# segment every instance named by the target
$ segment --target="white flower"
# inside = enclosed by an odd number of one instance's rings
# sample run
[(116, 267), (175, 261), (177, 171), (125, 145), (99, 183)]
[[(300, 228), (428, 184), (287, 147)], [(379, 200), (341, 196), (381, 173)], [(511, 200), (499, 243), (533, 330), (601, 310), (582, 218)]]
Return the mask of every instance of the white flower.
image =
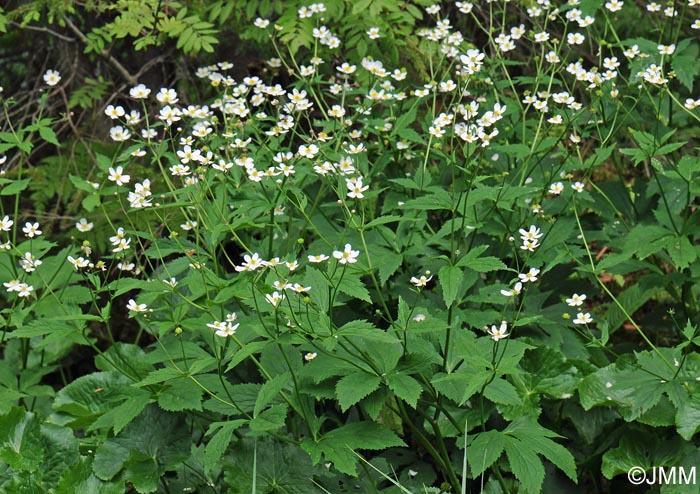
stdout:
[(357, 258), (359, 255), (359, 250), (352, 250), (351, 244), (346, 244), (344, 250), (344, 251), (333, 251), (333, 257), (337, 259), (339, 263), (344, 264), (357, 262)]
[(4, 282), (3, 284), (7, 290), (8, 292), (19, 291), (20, 287), (22, 283), (17, 279), (13, 279), (8, 282)]
[(189, 231), (198, 226), (198, 222), (193, 220), (187, 220), (185, 223), (180, 225), (181, 228), (186, 231)]
[(345, 62), (338, 66), (337, 65), (336, 70), (345, 74), (351, 74), (355, 72), (357, 67), (355, 66), (357, 65), (351, 65), (347, 62)]
[(534, 251), (539, 245), (538, 240), (523, 240), (523, 243), (520, 248), (523, 250), (526, 250), (530, 252), (534, 252)]
[(93, 229), (94, 225), (94, 223), (90, 222), (85, 218), (81, 218), (75, 225), (77, 229), (81, 232), (87, 232)]
[(27, 237), (32, 238), (36, 236), (41, 236), (42, 232), (39, 228), (40, 226), (38, 222), (33, 223), (27, 222), (23, 228), (23, 231)]
[(571, 185), (571, 188), (575, 191), (579, 193), (583, 192), (585, 185), (584, 187), (584, 183), (578, 181)]
[(432, 276), (427, 277), (424, 275), (419, 276), (421, 277), (415, 277), (415, 276), (410, 279), (410, 282), (416, 286), (417, 287), (425, 287), (427, 284), (432, 278)]
[(214, 321), (214, 323), (208, 323), (207, 326), (211, 328), (216, 330), (215, 333), (218, 336), (223, 337), (227, 337), (233, 335), (236, 331), (240, 324), (231, 324), (235, 319), (235, 314), (233, 314), (233, 318), (229, 319), (230, 313), (227, 317), (227, 321), (224, 322), (220, 321)]
[(109, 173), (108, 180), (116, 182), (117, 185), (122, 186), (130, 181), (130, 176), (123, 174), (123, 167), (119, 165), (116, 169), (109, 167)]
[(77, 271), (80, 267), (81, 268), (87, 267), (89, 265), (89, 261), (83, 258), (84, 257), (79, 257), (78, 259), (74, 259), (72, 256), (68, 256), (67, 259), (75, 268)]
[(268, 19), (264, 19), (259, 17), (255, 19), (254, 24), (257, 27), (263, 29), (269, 26), (270, 22)]
[(498, 341), (505, 338), (510, 335), (507, 332), (507, 321), (502, 321), (499, 327), (493, 324), (488, 332), (491, 337), (494, 341)]
[(138, 84), (138, 85), (130, 89), (130, 97), (137, 99), (144, 99), (148, 97), (151, 92), (152, 91), (143, 84)]
[(308, 261), (311, 263), (319, 263), (325, 261), (329, 259), (329, 256), (324, 254), (319, 254), (317, 255), (308, 255)]
[(586, 300), (586, 296), (585, 294), (579, 295), (575, 293), (571, 296), (572, 297), (566, 299), (567, 304), (572, 307), (576, 306), (580, 306), (582, 305), (584, 300)]
[(43, 77), (44, 80), (46, 84), (50, 86), (54, 86), (58, 84), (58, 83), (61, 79), (61, 77), (58, 71), (53, 70), (49, 69), (50, 70), (47, 70)]
[(516, 282), (512, 290), (501, 290), (500, 294), (501, 293), (504, 296), (509, 297), (516, 296), (520, 294), (522, 289), (522, 282)]
[(363, 192), (368, 190), (369, 186), (363, 184), (362, 177), (346, 179), (346, 185), (348, 189), (347, 197), (352, 198), (359, 199), (364, 198)]
[(276, 291), (275, 291), (271, 294), (267, 294), (265, 297), (268, 302), (269, 303), (274, 306), (277, 306), (281, 300), (282, 301), (285, 297), (285, 295), (280, 293)]
[(20, 265), (25, 272), (30, 273), (34, 271), (36, 267), (40, 266), (43, 261), (35, 259), (35, 256), (30, 252), (26, 252), (23, 259), (20, 260)]
[(33, 286), (29, 285), (25, 283), (21, 283), (18, 287), (17, 291), (19, 297), (28, 297), (34, 289)]
[(124, 107), (120, 106), (108, 105), (104, 111), (106, 115), (112, 119), (117, 119), (125, 115)]
[(308, 158), (313, 158), (319, 151), (319, 147), (314, 144), (307, 145), (301, 145), (298, 150), (297, 155)]
[(127, 305), (127, 309), (134, 312), (144, 312), (148, 309), (146, 304), (137, 304), (134, 299), (130, 299)]
[(523, 273), (518, 275), (518, 276), (522, 283), (529, 282), (534, 282), (538, 280), (537, 276), (540, 272), (540, 270), (536, 268), (530, 268), (530, 269), (527, 273)]
[(244, 261), (241, 266), (235, 266), (235, 270), (239, 272), (248, 271), (254, 271), (259, 268), (264, 266), (264, 261), (260, 258), (258, 253), (255, 253), (251, 256), (245, 253), (244, 257)]
[(675, 44), (667, 45), (661, 45), (661, 44), (656, 47), (661, 55), (670, 55), (674, 53), (676, 47)]
[(0, 221), (0, 230), (5, 231), (10, 231), (12, 226), (14, 223), (14, 221), (10, 219), (8, 215), (5, 215)]
[(178, 98), (177, 93), (174, 89), (165, 88), (161, 88), (159, 92), (157, 93), (156, 98), (159, 102), (166, 104), (174, 104), (178, 102)]
[(541, 238), (543, 235), (539, 229), (535, 225), (531, 225), (528, 230), (523, 229), (519, 229), (519, 232), (523, 241), (528, 240), (535, 240)]
[(310, 361), (316, 358), (317, 357), (317, 353), (315, 352), (309, 352), (304, 355), (304, 359), (307, 361)]
[(591, 317), (590, 313), (583, 313), (579, 312), (578, 314), (577, 312), (577, 317), (573, 321), (574, 324), (587, 324), (593, 321), (592, 317)]
[(564, 187), (562, 182), (557, 182), (551, 184), (548, 192), (551, 194), (558, 195), (564, 190)]
[(624, 4), (624, 2), (619, 0), (609, 0), (605, 5), (605, 6), (609, 11), (614, 12), (620, 11)]
[(131, 136), (129, 130), (121, 126), (115, 126), (110, 129), (110, 136), (115, 142), (120, 142), (128, 140)]

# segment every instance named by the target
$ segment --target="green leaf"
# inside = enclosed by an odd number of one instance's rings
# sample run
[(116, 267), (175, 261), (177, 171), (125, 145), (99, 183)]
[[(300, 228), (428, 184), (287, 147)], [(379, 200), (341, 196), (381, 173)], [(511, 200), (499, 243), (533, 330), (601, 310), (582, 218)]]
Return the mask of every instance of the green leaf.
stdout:
[(165, 367), (151, 372), (143, 379), (134, 385), (141, 387), (147, 386), (163, 382), (169, 381), (183, 377), (182, 371), (172, 367)]
[(694, 49), (689, 55), (688, 50), (680, 56), (674, 56), (671, 63), (674, 72), (678, 80), (692, 93), (694, 79), (700, 68), (697, 63), (697, 51), (698, 53), (697, 45), (691, 45)]
[(261, 387), (257, 397), (253, 414), (256, 416), (270, 403), (274, 400), (285, 387), (292, 382), (291, 375), (289, 372), (285, 372), (285, 373), (278, 375), (264, 383)]
[(113, 441), (107, 441), (96, 450), (93, 466), (93, 470), (96, 476), (103, 480), (111, 480), (122, 468), (129, 456), (129, 449)]
[(697, 247), (691, 244), (690, 240), (685, 236), (676, 236), (669, 239), (667, 250), (676, 268), (680, 271), (686, 268), (697, 259)]
[(272, 406), (255, 417), (249, 424), (251, 430), (260, 432), (277, 430), (284, 427), (288, 408), (286, 404), (277, 404)]
[(627, 421), (633, 421), (656, 404), (663, 393), (663, 385), (659, 379), (640, 370), (636, 371), (619, 371), (608, 367), (586, 377), (582, 382), (579, 391), (582, 406), (587, 410), (594, 406), (619, 406), (620, 412)]
[(337, 287), (339, 291), (353, 298), (359, 299), (368, 303), (372, 303), (370, 295), (367, 289), (362, 282), (359, 277), (346, 272)]
[(473, 248), (464, 256), (458, 261), (456, 265), (462, 267), (466, 267), (477, 272), (483, 273), (488, 272), (507, 269), (507, 267), (499, 258), (491, 256), (479, 257), (489, 246), (484, 245)]
[(357, 422), (344, 425), (325, 434), (317, 442), (307, 439), (301, 443), (301, 447), (311, 455), (314, 464), (319, 463), (324, 456), (326, 461), (330, 461), (337, 470), (348, 475), (356, 476), (356, 465), (358, 458), (354, 451), (355, 449), (372, 450), (379, 450), (399, 446), (406, 446), (404, 442), (392, 432), (378, 424), (373, 422)]
[(247, 422), (247, 420), (239, 419), (225, 422), (214, 422), (210, 424), (206, 434), (213, 436), (209, 440), (205, 448), (204, 459), (205, 472), (210, 472), (225, 453), (230, 443), (235, 431)]
[(202, 411), (202, 404), (203, 390), (189, 378), (183, 378), (167, 382), (167, 387), (159, 395), (157, 401), (159, 406), (165, 410), (170, 411), (197, 410)]
[[(618, 447), (610, 449), (604, 454), (602, 460), (601, 471), (606, 478), (610, 479), (620, 474), (627, 474), (631, 467), (636, 466), (648, 471), (655, 467), (668, 466), (682, 466), (695, 465), (698, 460), (698, 451), (696, 446), (676, 436), (669, 440), (660, 440), (656, 435), (648, 433), (648, 429), (642, 430), (636, 428), (626, 432), (619, 442)], [(688, 492), (687, 488), (677, 492)]]
[(517, 391), (513, 385), (505, 379), (499, 378), (488, 384), (484, 391), (484, 396), (495, 403), (507, 405), (523, 405), (522, 401)]
[(540, 493), (544, 478), (545, 470), (542, 462), (535, 452), (528, 447), (521, 441), (510, 438), (505, 444), (505, 451), (512, 471), (516, 478), (520, 481), (525, 493), (534, 494)]
[(396, 336), (382, 329), (378, 328), (371, 323), (363, 319), (357, 319), (345, 324), (335, 332), (334, 337), (358, 337), (372, 341), (371, 340), (388, 343), (395, 343), (398, 341)]
[(112, 403), (104, 397), (123, 387), (128, 386), (132, 383), (127, 377), (115, 372), (97, 372), (80, 377), (61, 389), (57, 394), (52, 407), (58, 411), (63, 412), (76, 419), (70, 425), (87, 425), (112, 407)]
[(0, 460), (16, 470), (22, 470), (32, 472), (38, 471), (44, 461), (45, 451), (40, 434), (40, 424), (35, 414), (26, 411), (22, 408), (14, 407), (10, 412), (0, 417)]
[(337, 382), (335, 390), (341, 410), (345, 411), (377, 389), (381, 382), (381, 378), (375, 375), (363, 372), (357, 372), (343, 377)]
[(94, 430), (102, 428), (113, 428), (116, 435), (136, 417), (141, 413), (151, 400), (151, 396), (149, 392), (135, 388), (131, 388), (128, 393), (133, 394), (117, 406), (110, 409), (91, 424), (88, 430)]
[(40, 126), (38, 129), (40, 135), (42, 139), (54, 145), (59, 146), (59, 142), (58, 142), (56, 134), (50, 127)]
[(462, 269), (456, 266), (443, 266), (439, 271), (438, 276), (443, 292), (443, 298), (446, 305), (449, 309), (457, 297), (460, 286), (464, 278), (464, 273)]
[(416, 408), (418, 400), (423, 390), (421, 384), (414, 378), (405, 374), (397, 374), (388, 374), (385, 379), (388, 387), (394, 392), (397, 397), (403, 400), (411, 406), (411, 407)]
[[(139, 472), (144, 465), (137, 465), (144, 456), (154, 459), (158, 465), (158, 472), (157, 481), (163, 473), (179, 468), (182, 462), (190, 456), (191, 440), (191, 435), (182, 415), (165, 412), (155, 405), (148, 405), (141, 414), (124, 429), (119, 436), (108, 439), (96, 449), (93, 469), (96, 475), (103, 480), (110, 480), (123, 468), (128, 467), (133, 461), (135, 471)], [(142, 455), (134, 456), (134, 450)]]
[(95, 476), (92, 469), (92, 457), (82, 456), (76, 464), (65, 470), (55, 490), (55, 494), (123, 494), (124, 490), (123, 483), (105, 483)]
[(688, 399), (683, 401), (677, 412), (675, 419), (678, 434), (686, 440), (691, 441), (693, 437), (700, 427), (700, 396), (696, 392)]
[(19, 193), (26, 189), (31, 181), (28, 177), (27, 179), (15, 180), (8, 184), (7, 186), (3, 187), (0, 193), (1, 196), (5, 196), (14, 195)]
[(436, 389), (460, 406), (465, 403), (468, 399), (481, 389), (483, 385), (490, 381), (494, 375), (491, 371), (484, 369), (475, 369), (463, 370), (460, 367), (460, 371), (451, 374), (437, 373), (432, 380), (432, 383)]
[(515, 420), (503, 431), (517, 438), (530, 449), (534, 452), (544, 456), (561, 470), (573, 481), (577, 482), (576, 467), (573, 455), (565, 448), (551, 439), (553, 437), (560, 437), (559, 435), (541, 426), (531, 417), (523, 417)]
[(161, 475), (157, 459), (149, 456), (144, 453), (137, 451), (132, 451), (125, 469), (125, 476), (127, 480), (133, 484), (138, 493), (148, 493), (157, 491)]
[(467, 447), (467, 452), (473, 478), (476, 478), (492, 465), (501, 455), (505, 447), (506, 439), (502, 431), (491, 430), (478, 433)]

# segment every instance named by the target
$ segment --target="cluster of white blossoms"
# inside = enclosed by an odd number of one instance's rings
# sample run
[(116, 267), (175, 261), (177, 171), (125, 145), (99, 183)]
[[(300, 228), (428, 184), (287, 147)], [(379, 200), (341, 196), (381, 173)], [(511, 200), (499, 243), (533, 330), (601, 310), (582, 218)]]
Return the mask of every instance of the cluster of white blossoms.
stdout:
[[(571, 307), (578, 307), (582, 306), (587, 297), (585, 294), (579, 294), (575, 293), (570, 297), (566, 299), (566, 303)], [(576, 317), (573, 321), (573, 323), (578, 325), (583, 324), (588, 324), (594, 321), (592, 317), (589, 312), (578, 312)]]
[(18, 297), (29, 297), (34, 289), (34, 287), (17, 279), (14, 279), (3, 283), (8, 293), (17, 292)]
[(496, 45), (499, 51), (503, 52), (507, 52), (512, 50), (516, 48), (515, 41), (516, 41), (522, 38), (526, 31), (525, 27), (522, 23), (521, 25), (512, 27), (507, 35), (504, 31), (494, 38), (493, 37), (493, 41)]
[[(244, 259), (241, 264), (234, 266), (236, 272), (255, 271), (262, 268), (284, 265), (291, 271), (296, 270), (299, 266), (298, 260), (287, 261), (283, 261), (276, 257), (269, 260), (265, 260), (260, 257), (259, 253), (256, 252), (251, 255), (246, 253), (243, 257)], [(343, 250), (336, 250), (332, 252), (332, 257), (338, 260), (338, 264), (352, 264), (357, 262), (360, 251), (352, 249), (351, 244), (346, 244)], [(330, 256), (323, 254), (318, 254), (314, 255), (308, 255), (308, 263), (320, 263), (329, 260)]]
[(346, 180), (346, 186), (348, 190), (347, 197), (354, 199), (360, 199), (365, 197), (363, 193), (369, 189), (369, 185), (363, 184), (363, 179), (360, 175), (360, 177), (353, 177)]
[(20, 266), (26, 273), (30, 273), (35, 271), (35, 269), (43, 263), (40, 259), (36, 259), (34, 255), (30, 252), (26, 252), (20, 260), (19, 262)]
[(212, 323), (207, 323), (207, 327), (214, 329), (217, 336), (224, 337), (228, 337), (234, 335), (240, 324), (238, 323), (233, 324), (237, 319), (237, 315), (235, 312), (226, 314), (224, 321), (220, 321), (216, 320)]
[(532, 252), (540, 245), (539, 240), (543, 235), (540, 230), (535, 225), (531, 225), (528, 230), (523, 229), (519, 229), (520, 236), (523, 243), (520, 248), (523, 250), (526, 250)]
[(124, 229), (121, 227), (119, 227), (116, 234), (110, 237), (110, 242), (113, 247), (112, 252), (116, 253), (128, 250), (130, 248), (131, 238), (126, 237)]
[(145, 179), (142, 183), (136, 183), (134, 191), (130, 191), (127, 198), (132, 208), (138, 209), (152, 206), (151, 199), (152, 192), (151, 192), (149, 179)]

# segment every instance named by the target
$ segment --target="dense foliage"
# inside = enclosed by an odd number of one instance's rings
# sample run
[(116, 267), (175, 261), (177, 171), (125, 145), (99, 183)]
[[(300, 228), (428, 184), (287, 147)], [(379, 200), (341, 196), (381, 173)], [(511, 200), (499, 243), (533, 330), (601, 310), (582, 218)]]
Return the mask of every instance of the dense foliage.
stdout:
[(699, 492), (699, 486), (635, 481), (658, 467), (693, 469), (700, 458), (696, 434), (700, 424), (700, 250), (700, 159), (697, 154), (700, 0), (663, 4), (614, 0), (444, 2), (419, 0), (237, 1), (100, 0), (47, 2), (9, 2), (0, 13), (0, 103), (0, 283), (0, 491), (17, 493), (338, 492), (434, 493)]

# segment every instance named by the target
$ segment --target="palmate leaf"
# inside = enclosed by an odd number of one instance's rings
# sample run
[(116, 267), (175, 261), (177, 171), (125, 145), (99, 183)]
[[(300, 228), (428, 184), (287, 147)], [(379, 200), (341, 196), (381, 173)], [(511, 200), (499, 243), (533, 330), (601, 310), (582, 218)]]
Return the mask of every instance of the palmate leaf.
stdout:
[(232, 487), (227, 491), (231, 494), (265, 493), (294, 494), (318, 494), (322, 493), (313, 480), (328, 475), (327, 469), (323, 466), (313, 466), (307, 454), (298, 445), (286, 443), (269, 437), (244, 437), (230, 447), (231, 453), (222, 458), (223, 474), (227, 483)]
[(39, 421), (35, 414), (26, 411), (22, 408), (14, 407), (11, 411), (0, 418), (0, 460), (16, 470), (37, 471), (44, 460), (45, 452), (41, 438)]
[(488, 431), (477, 434), (468, 446), (468, 456), (470, 463), (473, 477), (480, 475), (489, 467), (499, 459), (504, 450), (512, 472), (522, 486), (525, 493), (535, 494), (540, 492), (545, 474), (544, 464), (540, 456), (544, 457), (567, 475), (572, 481), (577, 482), (576, 465), (571, 453), (561, 445), (551, 440), (559, 435), (541, 426), (532, 417), (524, 417), (514, 421), (503, 431)]
[(691, 441), (693, 437), (700, 427), (700, 396), (696, 393), (688, 399), (683, 401), (677, 412), (675, 419), (675, 423), (677, 428), (678, 434), (686, 440)]
[(160, 407), (167, 411), (202, 410), (202, 404), (203, 392), (201, 388), (191, 380), (187, 378), (181, 378), (174, 380), (168, 381), (166, 387), (160, 394), (157, 400)]
[[(641, 352), (636, 355), (636, 363), (622, 360), (601, 369), (583, 379), (579, 388), (579, 394), (582, 406), (587, 410), (595, 406), (616, 407), (625, 420), (629, 422), (634, 421), (657, 404), (664, 393), (669, 397), (677, 408), (687, 395), (679, 381), (674, 380), (675, 370), (667, 366), (659, 355), (653, 352)], [(664, 353), (667, 360), (672, 361), (674, 357), (669, 349), (659, 349)]]
[(235, 431), (247, 422), (248, 420), (240, 419), (224, 422), (213, 422), (208, 429), (206, 435), (211, 437), (205, 448), (204, 457), (204, 466), (206, 471), (210, 472), (216, 463), (221, 459), (228, 447)]
[[(638, 466), (648, 470), (654, 467), (667, 466), (695, 465), (699, 461), (700, 453), (692, 443), (685, 442), (677, 436), (669, 440), (661, 440), (655, 435), (646, 433), (639, 429), (634, 429), (627, 432), (621, 439), (617, 447), (609, 450), (604, 454), (601, 469), (604, 476), (609, 479), (621, 474), (627, 474), (631, 467)], [(680, 492), (691, 492), (687, 489)]]
[(301, 443), (301, 447), (310, 454), (314, 464), (319, 463), (323, 457), (325, 461), (330, 461), (337, 470), (348, 475), (357, 475), (356, 464), (358, 460), (355, 450), (359, 449), (370, 450), (378, 450), (398, 446), (406, 446), (404, 442), (395, 434), (382, 426), (373, 422), (357, 422), (342, 426), (325, 434), (317, 441), (307, 440)]
[(385, 380), (388, 387), (395, 393), (396, 397), (404, 401), (412, 407), (416, 408), (418, 400), (423, 390), (421, 385), (417, 380), (410, 376), (402, 373), (393, 373), (386, 376)]
[[(123, 469), (131, 474), (145, 489), (150, 489), (163, 473), (176, 469), (190, 454), (191, 437), (182, 416), (162, 411), (155, 405), (148, 405), (140, 415), (123, 430), (119, 436), (108, 439), (96, 449), (93, 470), (97, 477), (106, 481), (111, 480)], [(150, 468), (153, 463), (157, 464), (157, 469)], [(125, 481), (131, 481), (128, 474)]]
[(351, 374), (347, 375), (340, 379), (336, 385), (336, 394), (342, 410), (345, 411), (352, 406), (370, 394), (378, 388), (381, 382), (380, 376), (370, 374), (365, 372), (356, 372)]
[(67, 469), (63, 474), (56, 487), (55, 494), (121, 494), (125, 491), (123, 484), (116, 482), (104, 482), (95, 476), (92, 470), (92, 457), (81, 456), (79, 462)]

